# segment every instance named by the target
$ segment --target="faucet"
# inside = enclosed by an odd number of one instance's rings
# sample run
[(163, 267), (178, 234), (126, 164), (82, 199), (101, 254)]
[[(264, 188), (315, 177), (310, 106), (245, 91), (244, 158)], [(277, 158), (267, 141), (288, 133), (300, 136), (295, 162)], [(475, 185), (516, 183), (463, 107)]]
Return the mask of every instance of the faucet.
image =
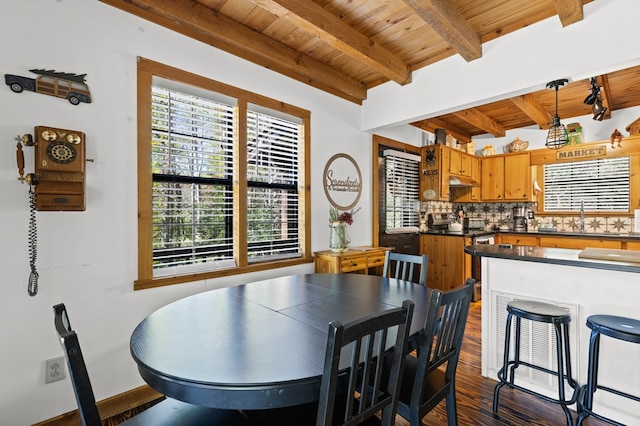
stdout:
[(584, 204), (584, 200), (581, 200), (580, 213), (580, 232), (583, 233), (585, 232), (585, 217)]

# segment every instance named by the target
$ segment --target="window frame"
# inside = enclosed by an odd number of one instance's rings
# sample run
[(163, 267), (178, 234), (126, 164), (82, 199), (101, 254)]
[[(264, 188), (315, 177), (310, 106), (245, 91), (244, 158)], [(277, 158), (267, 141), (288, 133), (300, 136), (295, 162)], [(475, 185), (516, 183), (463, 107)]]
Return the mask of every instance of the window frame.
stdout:
[[(195, 281), (291, 266), (312, 262), (310, 242), (310, 146), (310, 112), (304, 109), (175, 68), (144, 58), (138, 58), (137, 75), (137, 137), (138, 157), (137, 161), (138, 179), (138, 276), (134, 283), (134, 290)], [(301, 257), (254, 263), (248, 262), (247, 223), (247, 214), (233, 214), (233, 256), (237, 266), (228, 269), (153, 277), (153, 266), (152, 229), (153, 225), (151, 149), (150, 137), (151, 133), (151, 91), (154, 76), (198, 87), (205, 90), (229, 96), (237, 100), (236, 111), (240, 112), (237, 120), (234, 144), (233, 173), (233, 212), (247, 212), (247, 148), (246, 139), (247, 135), (246, 116), (242, 112), (247, 110), (248, 105), (253, 104), (300, 118), (302, 125), (303, 142), (300, 148), (300, 180), (298, 184), (298, 193), (301, 216), (299, 221)]]

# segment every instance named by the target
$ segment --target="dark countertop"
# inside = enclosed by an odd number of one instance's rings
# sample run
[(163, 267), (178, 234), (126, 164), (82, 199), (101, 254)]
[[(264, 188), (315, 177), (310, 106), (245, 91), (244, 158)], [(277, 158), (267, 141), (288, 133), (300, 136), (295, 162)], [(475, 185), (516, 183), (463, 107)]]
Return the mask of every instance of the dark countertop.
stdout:
[(426, 235), (443, 235), (457, 237), (462, 237), (469, 238), (485, 236), (491, 235), (495, 235), (496, 233), (495, 231), (477, 230), (450, 231), (448, 230), (429, 230), (421, 232), (421, 234)]
[(619, 262), (591, 259), (579, 258), (579, 254), (581, 250), (514, 245), (509, 247), (501, 247), (501, 245), (474, 245), (465, 247), (464, 251), (469, 254), (476, 256), (481, 256), (494, 258), (543, 263), (618, 271), (640, 273), (640, 264), (628, 262)]
[(628, 240), (640, 240), (640, 233), (621, 234), (607, 233), (589, 233), (558, 231), (551, 232), (537, 231), (507, 231), (502, 230), (494, 232), (498, 234), (512, 234), (538, 236), (540, 237), (545, 236), (560, 236), (599, 239)]

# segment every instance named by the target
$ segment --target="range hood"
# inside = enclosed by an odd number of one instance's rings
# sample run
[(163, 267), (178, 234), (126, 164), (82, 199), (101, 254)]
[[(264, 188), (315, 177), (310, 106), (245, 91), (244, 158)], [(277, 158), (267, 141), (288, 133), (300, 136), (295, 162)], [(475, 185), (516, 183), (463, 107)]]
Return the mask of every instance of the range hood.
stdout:
[(476, 187), (480, 186), (478, 182), (468, 177), (460, 176), (450, 176), (449, 181), (449, 186), (452, 187)]

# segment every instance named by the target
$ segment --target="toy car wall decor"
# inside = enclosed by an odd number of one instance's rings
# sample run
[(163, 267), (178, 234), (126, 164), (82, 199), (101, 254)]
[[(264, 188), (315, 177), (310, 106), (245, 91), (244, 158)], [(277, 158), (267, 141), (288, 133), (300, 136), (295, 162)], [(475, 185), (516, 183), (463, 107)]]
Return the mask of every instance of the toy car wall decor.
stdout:
[(39, 75), (35, 79), (11, 74), (5, 74), (5, 82), (13, 92), (19, 93), (25, 90), (63, 98), (67, 99), (71, 104), (76, 105), (80, 103), (91, 103), (91, 95), (88, 87), (85, 83), (86, 74), (78, 74), (59, 72), (54, 71), (56, 70), (31, 69), (30, 72)]

